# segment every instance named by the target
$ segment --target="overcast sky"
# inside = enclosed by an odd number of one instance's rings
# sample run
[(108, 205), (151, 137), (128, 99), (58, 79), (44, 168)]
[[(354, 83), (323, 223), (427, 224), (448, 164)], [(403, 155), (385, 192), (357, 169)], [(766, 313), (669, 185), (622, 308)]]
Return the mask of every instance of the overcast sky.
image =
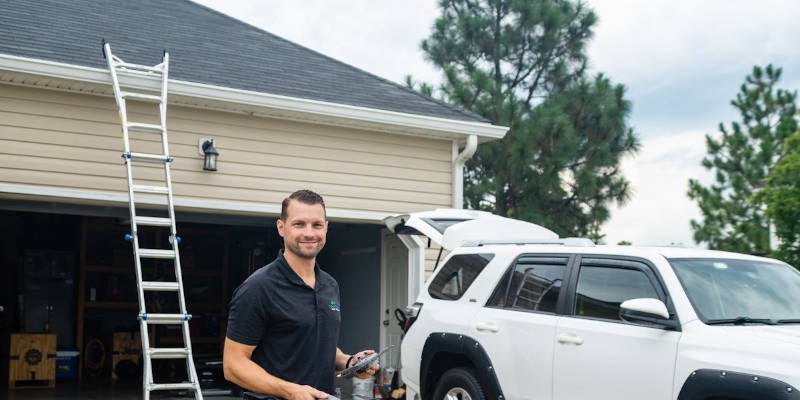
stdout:
[[(784, 68), (782, 87), (797, 90), (800, 86), (800, 59), (797, 44), (800, 33), (800, 1), (761, 0), (757, 1), (733, 0), (589, 0), (599, 18), (589, 52), (592, 71), (604, 73), (628, 88), (628, 97), (634, 104), (630, 122), (642, 138), (643, 148), (639, 154), (623, 162), (624, 171), (633, 184), (634, 195), (629, 203), (613, 211), (611, 219), (603, 228), (608, 244), (627, 239), (638, 245), (682, 244), (695, 247), (688, 221), (699, 216), (696, 206), (686, 196), (688, 178), (709, 182), (712, 176), (699, 165), (705, 153), (704, 134), (716, 132), (719, 122), (728, 123), (738, 117), (730, 102), (753, 66), (771, 63)], [(367, 0), (199, 0), (200, 3), (302, 45), (390, 80), (401, 82), (407, 74), (428, 82), (440, 82), (440, 73), (425, 61), (419, 46), (421, 40), (429, 35), (438, 11), (435, 0), (407, 0), (403, 1)]]

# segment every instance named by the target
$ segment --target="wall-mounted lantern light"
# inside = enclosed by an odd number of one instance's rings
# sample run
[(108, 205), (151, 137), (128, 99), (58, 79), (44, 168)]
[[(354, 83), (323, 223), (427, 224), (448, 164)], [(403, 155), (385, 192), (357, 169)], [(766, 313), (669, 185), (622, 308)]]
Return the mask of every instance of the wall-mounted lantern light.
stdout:
[(203, 170), (208, 171), (217, 171), (217, 158), (219, 154), (217, 150), (214, 145), (214, 139), (201, 139), (201, 151), (204, 156)]

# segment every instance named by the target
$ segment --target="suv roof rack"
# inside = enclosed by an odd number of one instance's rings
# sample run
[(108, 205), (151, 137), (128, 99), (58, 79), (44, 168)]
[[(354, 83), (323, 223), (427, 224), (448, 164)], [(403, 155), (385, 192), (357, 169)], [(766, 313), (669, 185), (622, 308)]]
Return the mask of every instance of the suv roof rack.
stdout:
[(596, 245), (594, 242), (587, 238), (581, 238), (572, 237), (568, 238), (548, 239), (534, 241), (526, 240), (519, 241), (511, 240), (484, 240), (466, 241), (462, 243), (462, 246), (467, 247), (478, 247), (488, 245), (518, 245), (541, 244), (559, 245), (579, 247), (592, 247)]

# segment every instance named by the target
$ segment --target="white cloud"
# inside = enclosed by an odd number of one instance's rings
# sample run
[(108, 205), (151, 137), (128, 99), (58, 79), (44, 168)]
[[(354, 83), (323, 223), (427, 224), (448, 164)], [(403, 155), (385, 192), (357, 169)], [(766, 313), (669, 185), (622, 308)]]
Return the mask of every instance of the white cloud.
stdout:
[(366, 0), (330, 1), (326, 0), (282, 1), (273, 0), (261, 1), (197, 0), (201, 4), (217, 10), (289, 40), (384, 78), (402, 83), (405, 75), (413, 74), (414, 78), (437, 83), (441, 74), (423, 59), (420, 43), (429, 34), (434, 20), (438, 14), (437, 1), (413, 0), (386, 2), (378, 2)]
[(689, 178), (697, 179), (706, 184), (711, 181), (712, 175), (699, 164), (705, 154), (705, 133), (700, 131), (691, 131), (676, 134), (644, 139), (642, 151), (634, 158), (627, 158), (622, 165), (623, 171), (632, 184), (633, 192), (632, 200), (623, 207), (612, 210), (613, 217), (603, 228), (606, 243), (615, 244), (622, 240), (630, 241), (637, 245), (668, 245), (673, 243), (696, 247), (692, 238), (689, 225), (690, 218), (699, 218), (698, 206), (686, 196)]
[(589, 2), (600, 18), (590, 50), (591, 62), (596, 70), (612, 72), (615, 78), (631, 85), (644, 86), (641, 90), (656, 90), (672, 82), (718, 74), (735, 73), (742, 79), (752, 65), (784, 61), (789, 58), (796, 62), (795, 41), (800, 35), (800, 25), (796, 22), (800, 14), (800, 2), (791, 0), (735, 1), (728, 0), (686, 1), (593, 0)]

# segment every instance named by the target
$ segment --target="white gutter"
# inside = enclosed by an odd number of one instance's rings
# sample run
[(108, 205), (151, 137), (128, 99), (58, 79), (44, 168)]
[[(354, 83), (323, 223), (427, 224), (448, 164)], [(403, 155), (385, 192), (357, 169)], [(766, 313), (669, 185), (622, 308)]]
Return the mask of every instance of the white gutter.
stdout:
[(473, 156), (477, 148), (477, 135), (469, 135), (467, 138), (466, 147), (458, 154), (458, 145), (456, 141), (453, 142), (454, 151), (453, 152), (453, 171), (452, 175), (453, 179), (452, 184), (452, 208), (459, 209), (463, 209), (463, 176), (464, 166), (467, 160)]
[[(297, 119), (322, 123), (388, 131), (393, 133), (428, 136), (451, 139), (459, 139), (466, 135), (478, 136), (487, 140), (502, 138), (509, 128), (480, 122), (456, 120), (312, 100), (170, 79), (170, 99), (177, 104), (207, 108), (217, 108), (237, 112), (288, 119)], [(98, 94), (111, 93), (108, 70), (29, 58), (0, 54), (0, 70), (10, 71), (98, 85), (92, 91), (83, 87), (76, 90)], [(127, 74), (119, 74), (122, 85), (142, 89), (160, 91), (158, 78)], [(192, 99), (204, 99), (203, 105)], [(51, 86), (62, 87), (56, 83)]]

